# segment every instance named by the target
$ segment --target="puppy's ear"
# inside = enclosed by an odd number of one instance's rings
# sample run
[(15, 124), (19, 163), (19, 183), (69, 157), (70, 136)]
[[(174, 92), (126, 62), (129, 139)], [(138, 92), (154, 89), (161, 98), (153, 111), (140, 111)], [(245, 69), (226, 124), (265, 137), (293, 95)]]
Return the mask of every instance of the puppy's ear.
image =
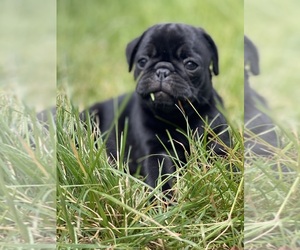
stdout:
[(135, 57), (139, 47), (141, 41), (144, 35), (143, 33), (141, 36), (136, 38), (129, 43), (128, 44), (126, 48), (126, 56), (127, 62), (129, 66), (129, 73), (132, 70), (134, 62)]
[(253, 75), (257, 75), (260, 73), (259, 64), (259, 55), (257, 50), (255, 46), (251, 40), (245, 36), (244, 37), (244, 67), (249, 66), (251, 71)]
[(211, 37), (204, 31), (203, 30), (203, 35), (207, 42), (209, 46), (211, 54), (212, 57), (211, 57), (213, 68), (213, 72), (216, 76), (217, 75), (219, 74), (218, 57), (218, 52), (217, 47), (215, 43)]

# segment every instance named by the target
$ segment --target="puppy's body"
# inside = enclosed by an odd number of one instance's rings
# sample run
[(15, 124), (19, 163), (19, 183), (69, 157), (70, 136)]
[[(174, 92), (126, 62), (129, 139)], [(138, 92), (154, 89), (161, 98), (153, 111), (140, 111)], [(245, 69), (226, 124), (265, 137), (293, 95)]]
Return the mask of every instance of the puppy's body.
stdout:
[[(162, 166), (162, 175), (174, 173), (174, 163), (168, 153), (175, 155), (173, 145), (175, 145), (176, 154), (181, 162), (186, 162), (185, 156), (189, 149), (189, 143), (184, 134), (190, 129), (197, 133), (199, 137), (204, 135), (205, 121), (226, 145), (230, 144), (229, 136), (225, 119), (215, 106), (217, 102), (222, 103), (221, 99), (212, 86), (212, 72), (218, 75), (218, 55), (216, 46), (210, 36), (203, 29), (181, 24), (162, 24), (151, 27), (140, 36), (127, 45), (126, 54), (130, 71), (135, 65), (134, 76), (137, 81), (136, 91), (129, 96), (119, 96), (116, 101), (112, 99), (105, 102), (95, 104), (88, 111), (96, 122), (103, 134), (110, 129), (117, 116), (117, 125), (108, 135), (106, 147), (109, 154), (116, 158), (118, 149), (116, 141), (120, 138), (121, 133), (125, 130), (125, 120), (128, 120), (128, 128), (126, 142), (126, 151), (129, 155), (130, 172), (134, 173), (140, 164), (141, 172), (150, 186), (155, 187), (159, 172), (159, 167)], [(224, 154), (224, 150), (216, 140), (211, 140), (207, 146), (219, 154)], [(167, 184), (162, 188), (165, 190), (170, 188), (171, 184)], [(119, 109), (125, 101), (124, 111)]]
[[(96, 104), (89, 109), (89, 111), (95, 121), (99, 123), (100, 130), (104, 132), (109, 130), (114, 122), (114, 118), (118, 116), (117, 125), (112, 130), (107, 139), (106, 146), (107, 151), (116, 159), (118, 154), (117, 140), (116, 135), (118, 135), (118, 141), (120, 142), (121, 133), (125, 131), (125, 122), (128, 121), (126, 144), (125, 155), (130, 154), (130, 160), (129, 165), (131, 173), (136, 173), (138, 165), (142, 165), (141, 174), (147, 177), (147, 183), (154, 187), (158, 176), (159, 164), (163, 162), (162, 174), (172, 173), (174, 164), (168, 156), (166, 150), (172, 153), (173, 149), (170, 140), (172, 139), (176, 149), (176, 153), (181, 160), (185, 163), (185, 151), (189, 153), (189, 142), (184, 134), (188, 129), (197, 130), (199, 135), (204, 134), (204, 129), (205, 125), (196, 112), (195, 112), (188, 117), (188, 126), (186, 119), (179, 109), (168, 117), (154, 114), (152, 110), (144, 106), (140, 96), (136, 93), (131, 93), (128, 100), (128, 95), (121, 96), (116, 99), (111, 99), (105, 102)], [(201, 116), (209, 122), (214, 129), (215, 134), (219, 134), (226, 129), (226, 121), (220, 114), (216, 108), (209, 106), (201, 106), (205, 111), (201, 111)], [(225, 131), (220, 137), (228, 144), (228, 135)], [(116, 110), (122, 106), (122, 102), (126, 103), (125, 109), (120, 112)], [(215, 150), (217, 154), (225, 154), (218, 146)], [(172, 136), (169, 138), (168, 132)]]
[[(271, 151), (270, 146), (276, 147), (280, 146), (279, 140), (275, 131), (275, 126), (272, 120), (265, 112), (265, 111), (269, 110), (266, 100), (251, 87), (249, 81), (250, 74), (255, 75), (259, 75), (259, 57), (258, 52), (255, 46), (250, 39), (245, 36), (244, 41), (245, 48), (245, 52), (244, 89), (244, 118), (245, 126), (247, 130), (245, 136), (245, 147), (251, 149), (251, 151), (259, 155), (269, 155)], [(259, 137), (253, 139), (253, 135), (249, 134), (248, 131)]]

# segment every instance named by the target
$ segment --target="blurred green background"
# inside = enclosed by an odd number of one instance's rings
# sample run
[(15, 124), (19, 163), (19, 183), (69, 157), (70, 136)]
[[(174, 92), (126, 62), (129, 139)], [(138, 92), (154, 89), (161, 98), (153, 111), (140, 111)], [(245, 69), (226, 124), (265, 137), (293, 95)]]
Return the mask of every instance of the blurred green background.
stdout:
[(55, 105), (56, 101), (56, 5), (53, 0), (47, 1), (28, 0), (24, 1), (12, 0), (0, 0), (0, 7), (1, 12), (0, 21), (0, 94), (5, 96), (12, 95), (19, 100), (24, 101), (27, 105), (35, 110), (41, 110), (47, 107)]
[(244, 3), (245, 7), (244, 18), (245, 33), (256, 45), (260, 54), (260, 62), (261, 74), (251, 79), (252, 86), (260, 93), (265, 96), (271, 106), (274, 117), (287, 127), (291, 125), (299, 127), (300, 113), (299, 105), (300, 89), (299, 85), (300, 81), (300, 65), (299, 61), (300, 55), (300, 32), (299, 28), (300, 18), (299, 14), (300, 6), (300, 1), (296, 0), (281, 1), (279, 0), (267, 0), (263, 1), (257, 0), (246, 0)]
[(185, 1), (177, 0), (168, 1), (150, 0), (141, 1), (129, 0), (125, 1), (119, 0), (103, 0), (99, 1), (93, 0), (84, 1), (76, 0), (57, 1), (57, 67), (58, 78), (57, 82), (59, 91), (64, 89), (75, 104), (81, 109), (96, 102), (130, 91), (134, 90), (135, 86), (132, 74), (128, 72), (128, 67), (125, 57), (125, 50), (127, 43), (138, 36), (147, 28), (157, 23), (168, 22), (180, 22), (202, 27), (210, 34), (218, 46), (219, 54), (220, 74), (213, 79), (214, 85), (223, 98), (228, 112), (233, 119), (240, 119), (243, 114), (243, 56), (243, 2), (234, 0), (225, 1), (211, 0), (202, 1), (194, 0)]

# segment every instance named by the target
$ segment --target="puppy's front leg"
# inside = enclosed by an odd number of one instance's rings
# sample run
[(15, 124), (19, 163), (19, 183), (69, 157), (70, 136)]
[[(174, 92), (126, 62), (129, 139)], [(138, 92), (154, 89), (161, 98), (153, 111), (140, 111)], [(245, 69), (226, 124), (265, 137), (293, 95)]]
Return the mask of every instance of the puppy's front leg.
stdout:
[[(143, 165), (144, 175), (146, 176), (146, 180), (147, 184), (154, 188), (158, 185), (158, 182), (160, 178), (162, 182), (163, 181), (168, 177), (166, 175), (175, 173), (174, 172), (174, 165), (172, 161), (169, 156), (165, 156), (165, 152), (163, 156), (163, 154), (153, 156), (149, 156), (144, 162)], [(162, 191), (164, 192), (172, 188), (172, 179), (169, 180), (169, 181), (165, 183), (162, 187)]]

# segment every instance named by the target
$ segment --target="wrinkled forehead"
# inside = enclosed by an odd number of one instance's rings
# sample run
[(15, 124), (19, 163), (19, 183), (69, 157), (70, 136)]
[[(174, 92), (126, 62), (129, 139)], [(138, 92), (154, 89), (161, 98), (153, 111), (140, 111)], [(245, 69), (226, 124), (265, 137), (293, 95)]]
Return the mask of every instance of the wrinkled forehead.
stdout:
[(163, 25), (157, 25), (149, 29), (145, 34), (142, 42), (140, 47), (142, 52), (148, 54), (148, 56), (170, 56), (170, 57), (175, 55), (181, 58), (186, 58), (196, 54), (202, 55), (208, 53), (206, 45), (202, 35), (202, 31), (190, 26), (186, 25), (185, 26), (176, 24), (167, 24)]

